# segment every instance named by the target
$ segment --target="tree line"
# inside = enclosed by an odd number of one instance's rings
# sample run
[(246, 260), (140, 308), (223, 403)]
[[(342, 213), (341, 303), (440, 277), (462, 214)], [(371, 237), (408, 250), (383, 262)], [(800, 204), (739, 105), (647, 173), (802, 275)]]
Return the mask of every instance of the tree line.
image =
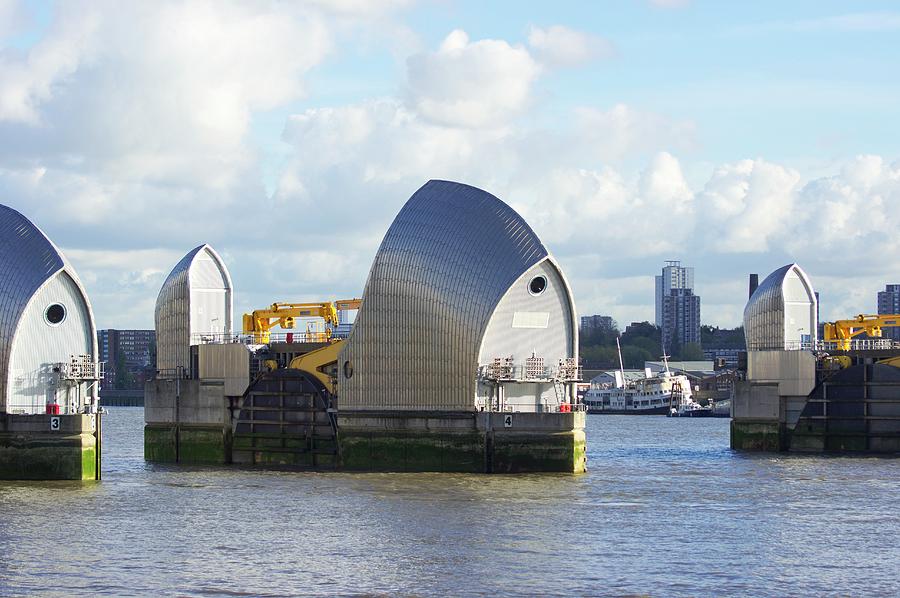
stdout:
[[(619, 360), (616, 345), (616, 337), (620, 340), (623, 364), (626, 369), (643, 369), (645, 361), (660, 361), (663, 354), (661, 346), (661, 328), (645, 321), (628, 325), (624, 332), (620, 332), (615, 321), (609, 326), (582, 330), (579, 339), (580, 353), (585, 368), (594, 369), (618, 368)], [(701, 344), (707, 348), (736, 349), (744, 349), (743, 327), (727, 329), (703, 325), (701, 329)], [(675, 343), (669, 349), (669, 359), (677, 361), (703, 360), (703, 352), (700, 343), (686, 343), (682, 345)]]

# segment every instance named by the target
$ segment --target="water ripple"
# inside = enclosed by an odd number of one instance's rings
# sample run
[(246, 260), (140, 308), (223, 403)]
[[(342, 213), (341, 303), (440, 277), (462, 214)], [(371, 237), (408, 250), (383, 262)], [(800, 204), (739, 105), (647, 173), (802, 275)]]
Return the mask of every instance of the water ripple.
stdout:
[(204, 468), (146, 464), (142, 458), (142, 409), (114, 409), (104, 424), (106, 451), (103, 482), (0, 483), (0, 595), (184, 595), (188, 596), (451, 595), (457, 596), (584, 595), (895, 595), (900, 593), (900, 549), (895, 540), (900, 529), (900, 459), (741, 454), (728, 449), (728, 420), (683, 420), (660, 417), (589, 416), (587, 475), (534, 474), (524, 475), (298, 473), (222, 467)]

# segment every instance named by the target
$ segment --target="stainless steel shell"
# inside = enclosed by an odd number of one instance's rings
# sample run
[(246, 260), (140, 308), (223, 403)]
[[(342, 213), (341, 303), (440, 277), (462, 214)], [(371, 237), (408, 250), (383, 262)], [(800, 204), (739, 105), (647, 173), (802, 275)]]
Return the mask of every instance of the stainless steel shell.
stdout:
[[(71, 325), (61, 328), (67, 334), (88, 339), (80, 352), (87, 349), (96, 357), (96, 329), (90, 304), (85, 291), (75, 271), (59, 250), (40, 229), (20, 212), (0, 204), (0, 411), (4, 410), (10, 391), (13, 342), (17, 342), (17, 354), (27, 362), (31, 362), (23, 356), (33, 348), (57, 342), (44, 337), (24, 338), (20, 332), (22, 319), (33, 297), (53, 278), (64, 271), (68, 278), (60, 284), (69, 284), (82, 312), (79, 326), (84, 330), (70, 331)], [(57, 361), (67, 361), (71, 356), (60, 354)], [(46, 354), (46, 350), (38, 352)]]
[(339, 403), (341, 410), (377, 409), (418, 410), (473, 410), (480, 345), (490, 318), (504, 294), (521, 275), (549, 254), (529, 225), (513, 209), (489, 193), (467, 185), (437, 180), (428, 182), (410, 198), (391, 225), (377, 253), (365, 287), (361, 309), (339, 361)]
[(744, 312), (744, 327), (747, 350), (790, 350), (802, 348), (804, 342), (812, 345), (816, 341), (817, 327), (817, 303), (813, 287), (807, 274), (796, 264), (788, 264), (772, 272), (756, 289), (746, 305)]
[(232, 333), (232, 284), (230, 275), (224, 262), (211, 246), (205, 244), (197, 247), (186, 254), (171, 271), (160, 289), (155, 308), (155, 326), (157, 338), (157, 367), (162, 378), (177, 376), (179, 371), (190, 371), (190, 345), (200, 343), (200, 336), (211, 336), (219, 339)]

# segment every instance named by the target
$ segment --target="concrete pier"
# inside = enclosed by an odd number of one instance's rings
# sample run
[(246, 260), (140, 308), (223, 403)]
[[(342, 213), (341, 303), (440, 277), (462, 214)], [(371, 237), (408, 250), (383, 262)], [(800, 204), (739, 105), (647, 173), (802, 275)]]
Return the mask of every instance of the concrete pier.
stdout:
[(371, 471), (435, 471), (505, 473), (547, 471), (581, 473), (586, 467), (584, 426), (585, 413), (422, 412), (359, 411), (342, 413), (338, 415), (341, 462), (344, 469)]
[(420, 187), (398, 213), (376, 255), (349, 336), (292, 366), (292, 358), (314, 348), (300, 344), (245, 345), (231, 341), (232, 283), (223, 261), (207, 244), (193, 249), (177, 264), (161, 287), (156, 309), (159, 379), (146, 388), (145, 458), (190, 463), (229, 463), (375, 471), (581, 472), (585, 469), (584, 417), (575, 388), (581, 377), (578, 354), (578, 325), (573, 295), (563, 270), (524, 219), (500, 199), (483, 190), (456, 182), (433, 180)]
[(815, 386), (815, 356), (809, 351), (770, 350), (748, 352), (747, 380), (736, 382), (731, 425), (731, 449), (762, 451), (780, 451), (789, 449), (789, 432), (793, 429), (806, 402), (807, 396)]
[(223, 464), (231, 461), (230, 451), (231, 419), (228, 407), (228, 401), (223, 394), (224, 386), (220, 380), (177, 379), (157, 379), (147, 383), (145, 390), (145, 409), (144, 454), (147, 461), (193, 464)]
[[(327, 395), (311, 386), (306, 374), (298, 371), (278, 371), (255, 383), (243, 398), (224, 396), (222, 384), (209, 380), (157, 380), (147, 384), (145, 415), (145, 457), (147, 461), (192, 464), (217, 464), (234, 463), (319, 470), (466, 472), (504, 473), (544, 471), (578, 473), (585, 471), (585, 412), (563, 413), (444, 411), (335, 411)], [(284, 382), (295, 378), (307, 382), (292, 384)]]
[(816, 359), (809, 351), (750, 351), (748, 355), (748, 379), (736, 384), (731, 427), (731, 447), (740, 450), (774, 452), (783, 451), (817, 453), (829, 452), (900, 453), (900, 369), (890, 365), (874, 364), (861, 364), (837, 371), (816, 371)]
[(0, 413), (0, 479), (11, 480), (96, 480), (100, 479), (102, 414), (54, 415), (16, 415)]

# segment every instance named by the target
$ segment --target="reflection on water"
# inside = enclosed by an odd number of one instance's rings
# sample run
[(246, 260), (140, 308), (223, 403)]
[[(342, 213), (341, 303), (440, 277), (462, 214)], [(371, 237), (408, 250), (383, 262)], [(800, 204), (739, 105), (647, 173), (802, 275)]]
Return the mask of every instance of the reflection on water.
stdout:
[(0, 595), (61, 595), (83, 594), (288, 595), (368, 593), (467, 594), (615, 594), (649, 592), (656, 594), (896, 594), (900, 589), (900, 550), (895, 539), (900, 528), (900, 459), (745, 455), (728, 450), (728, 419), (689, 420), (647, 416), (588, 416), (588, 473), (583, 475), (493, 475), (296, 473), (232, 468), (202, 468), (149, 465), (142, 458), (142, 409), (114, 408), (105, 421), (103, 482), (0, 483)]

